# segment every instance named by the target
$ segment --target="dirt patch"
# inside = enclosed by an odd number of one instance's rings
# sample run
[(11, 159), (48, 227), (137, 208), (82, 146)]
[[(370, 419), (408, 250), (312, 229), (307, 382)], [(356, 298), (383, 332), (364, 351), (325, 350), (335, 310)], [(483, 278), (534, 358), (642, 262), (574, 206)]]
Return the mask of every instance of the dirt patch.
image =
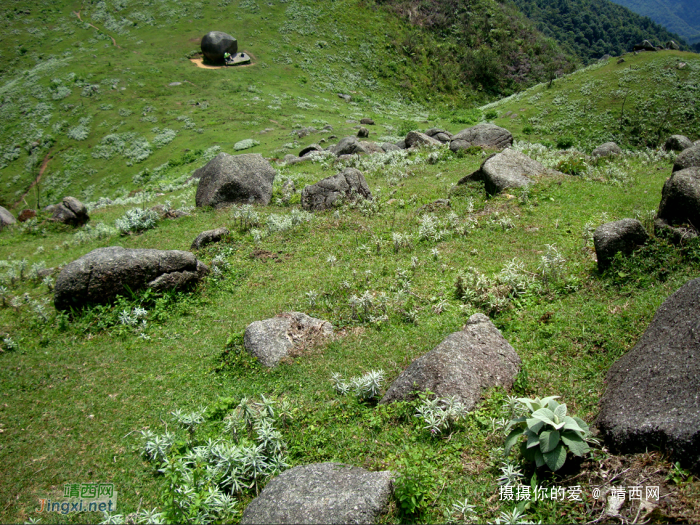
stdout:
[(201, 55), (195, 56), (189, 59), (190, 61), (198, 67), (204, 69), (234, 69), (244, 67), (250, 67), (256, 64), (252, 61), (256, 59), (252, 54), (246, 51), (240, 51), (246, 54), (251, 58), (251, 64), (246, 64), (231, 66), (219, 66), (204, 64), (203, 62), (203, 58)]
[(280, 251), (276, 253), (261, 249), (257, 249), (249, 255), (253, 259), (257, 259), (263, 262), (266, 262), (271, 259), (279, 263), (283, 262), (283, 260), (291, 258), (291, 254), (286, 254)]
[[(700, 516), (700, 500), (698, 496), (698, 483), (689, 479), (677, 485), (667, 477), (673, 466), (660, 452), (647, 452), (647, 453), (625, 456), (610, 455), (601, 460), (587, 460), (582, 463), (579, 473), (563, 480), (557, 485), (564, 486), (581, 485), (590, 487), (591, 491), (595, 491), (590, 509), (591, 522), (615, 523), (682, 522), (697, 523)], [(625, 495), (623, 499), (618, 497), (618, 503), (614, 501), (614, 490)], [(636, 487), (641, 487), (637, 493), (629, 492)]]

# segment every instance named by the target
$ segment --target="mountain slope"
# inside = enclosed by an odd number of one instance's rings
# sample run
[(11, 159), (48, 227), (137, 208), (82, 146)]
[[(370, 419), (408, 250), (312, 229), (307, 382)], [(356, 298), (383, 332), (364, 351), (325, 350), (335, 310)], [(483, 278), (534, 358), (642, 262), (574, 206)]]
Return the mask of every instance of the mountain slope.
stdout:
[(700, 43), (700, 3), (695, 0), (611, 0), (615, 3), (625, 7), (636, 13), (650, 18), (665, 27), (670, 31), (677, 33), (691, 43)]
[(529, 18), (534, 21), (539, 29), (546, 35), (555, 39), (566, 49), (586, 62), (597, 59), (606, 54), (617, 56), (632, 50), (634, 45), (646, 39), (657, 45), (661, 45), (670, 40), (680, 41), (679, 35), (673, 33), (648, 18), (641, 16), (607, 0), (509, 0)]

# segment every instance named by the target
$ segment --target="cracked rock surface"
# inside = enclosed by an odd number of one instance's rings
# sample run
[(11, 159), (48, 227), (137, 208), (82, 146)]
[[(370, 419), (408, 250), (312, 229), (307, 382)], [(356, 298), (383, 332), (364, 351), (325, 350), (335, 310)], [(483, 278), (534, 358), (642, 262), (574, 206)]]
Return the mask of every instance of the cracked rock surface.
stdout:
[(116, 246), (96, 249), (65, 266), (59, 275), (55, 284), (54, 303), (57, 310), (67, 310), (72, 307), (80, 308), (89, 304), (102, 304), (111, 302), (116, 296), (127, 293), (127, 288), (133, 292), (149, 287), (159, 291), (183, 288), (200, 280), (208, 271), (207, 266), (200, 262), (192, 253), (178, 250), (130, 249)]

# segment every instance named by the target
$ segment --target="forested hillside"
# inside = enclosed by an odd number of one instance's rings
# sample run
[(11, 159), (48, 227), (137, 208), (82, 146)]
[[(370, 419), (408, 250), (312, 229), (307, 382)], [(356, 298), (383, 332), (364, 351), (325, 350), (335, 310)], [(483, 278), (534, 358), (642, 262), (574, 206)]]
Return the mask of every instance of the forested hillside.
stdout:
[(538, 29), (547, 36), (555, 39), (569, 52), (576, 55), (586, 62), (597, 59), (606, 54), (618, 56), (627, 51), (632, 51), (634, 45), (646, 39), (657, 45), (661, 45), (670, 40), (680, 41), (679, 35), (672, 33), (652, 20), (606, 0), (509, 0), (529, 18), (536, 23)]
[(644, 16), (648, 17), (672, 31), (679, 34), (690, 43), (700, 45), (700, 3), (695, 0), (612, 0), (616, 3)]
[[(565, 51), (552, 39), (545, 38), (515, 7), (499, 3), (493, 0), (427, 0), (420, 2), (409, 0), (377, 0), (378, 4), (383, 5), (410, 23), (416, 31), (400, 45), (403, 52), (418, 62), (427, 59), (440, 64), (441, 75), (456, 77), (460, 85), (470, 87), (477, 92), (491, 95), (512, 93), (534, 83), (549, 79), (553, 75), (573, 71), (577, 60)], [(438, 53), (430, 56), (427, 44), (433, 38), (439, 40)], [(457, 67), (452, 72), (446, 67)]]

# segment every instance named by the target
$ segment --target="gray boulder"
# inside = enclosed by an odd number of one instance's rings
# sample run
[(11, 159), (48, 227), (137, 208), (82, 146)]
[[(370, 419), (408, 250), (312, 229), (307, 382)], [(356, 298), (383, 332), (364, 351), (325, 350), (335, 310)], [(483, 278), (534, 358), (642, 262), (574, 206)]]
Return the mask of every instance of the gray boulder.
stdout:
[(382, 143), (381, 146), (382, 150), (386, 153), (390, 152), (391, 151), (398, 151), (402, 150), (397, 145), (389, 143)]
[(484, 390), (496, 386), (502, 386), (509, 390), (520, 368), (521, 360), (515, 351), (489, 319), (484, 314), (474, 314), (469, 319), (463, 330), (451, 334), (433, 350), (414, 361), (391, 385), (380, 403), (384, 404), (402, 400), (409, 400), (413, 391), (431, 391), (439, 397), (454, 396), (469, 409), (473, 408), (479, 400)]
[(344, 155), (350, 155), (354, 154), (367, 153), (362, 147), (356, 137), (350, 137), (346, 137), (342, 139), (335, 145), (328, 148), (328, 151), (330, 151), (337, 156)]
[(195, 172), (199, 172), (199, 179), (195, 200), (197, 207), (210, 206), (216, 208), (226, 207), (234, 203), (259, 203), (265, 205), (269, 204), (272, 193), (272, 187), (276, 172), (269, 162), (259, 154), (246, 154), (233, 156), (225, 153), (220, 153), (206, 165)]
[(302, 149), (299, 153), (299, 157), (304, 157), (310, 154), (310, 153), (324, 151), (322, 147), (317, 144), (312, 144)]
[(700, 368), (700, 278), (687, 283), (668, 298), (657, 311), (651, 323), (636, 345), (612, 366), (607, 375), (607, 389), (601, 401), (601, 411), (595, 424), (611, 450), (625, 454), (660, 449), (670, 453), (673, 461), (679, 461), (685, 467), (700, 473)]
[(403, 149), (403, 150), (407, 149), (408, 146), (407, 145), (405, 139), (399, 141), (395, 144), (399, 149)]
[(244, 346), (249, 353), (258, 359), (261, 364), (268, 367), (274, 367), (296, 347), (305, 342), (330, 335), (333, 331), (333, 326), (326, 321), (314, 318), (299, 312), (288, 312), (276, 317), (251, 323), (246, 329), (244, 335)]
[(668, 50), (680, 50), (680, 47), (675, 41), (671, 40), (665, 44), (665, 48)]
[(343, 171), (331, 177), (324, 179), (313, 185), (307, 186), (302, 190), (301, 197), (301, 204), (304, 209), (311, 210), (321, 210), (333, 207), (338, 199), (348, 198), (355, 194), (366, 199), (372, 199), (371, 191), (362, 173), (358, 170), (354, 168), (345, 168)]
[(648, 234), (640, 221), (630, 218), (604, 224), (600, 226), (595, 230), (593, 238), (598, 261), (598, 267), (601, 272), (610, 265), (616, 253), (621, 252), (625, 254), (629, 254), (633, 252), (635, 248), (647, 242), (649, 238)]
[(89, 221), (89, 217), (86, 206), (76, 198), (68, 196), (63, 198), (62, 202), (54, 207), (52, 216), (50, 220), (56, 222), (67, 224), (73, 226), (81, 226), (85, 224)]
[(352, 99), (352, 97), (350, 95), (339, 93), (338, 96), (340, 98), (346, 101), (346, 102), (350, 102)]
[(303, 162), (312, 161), (312, 156), (308, 155), (301, 157), (296, 156), (291, 154), (287, 154), (283, 159), (283, 162), (288, 165), (291, 165)]
[[(666, 228), (680, 227), (690, 231), (693, 237), (700, 231), (700, 167), (692, 167), (675, 172), (663, 185), (662, 196), (654, 226), (657, 231)], [(683, 231), (678, 231), (677, 233), (683, 236)]]
[(700, 141), (691, 147), (684, 150), (677, 156), (673, 166), (672, 172), (678, 171), (693, 167), (700, 167)]
[(6, 209), (0, 205), (0, 231), (5, 227), (16, 223), (17, 221), (13, 215)]
[(656, 51), (657, 49), (656, 47), (647, 40), (645, 40), (640, 44), (634, 45), (634, 51)]
[(317, 133), (317, 129), (313, 127), (304, 127), (299, 129), (292, 132), (292, 134), (297, 135), (299, 139), (300, 138), (304, 138), (312, 133)]
[(358, 131), (357, 136), (359, 138), (365, 138), (369, 137), (369, 131), (368, 129), (364, 127), (360, 127)]
[(328, 462), (299, 466), (286, 471), (271, 480), (259, 496), (252, 501), (244, 511), (240, 524), (373, 524), (379, 516), (387, 511), (392, 492), (392, 483), (393, 473), (389, 471), (372, 472), (345, 464)]
[(369, 118), (363, 118), (360, 120), (360, 124), (365, 125), (375, 125), (375, 123), (373, 119)]
[(681, 135), (671, 135), (666, 141), (663, 148), (667, 151), (675, 151), (679, 152), (684, 150), (693, 146), (693, 142), (685, 136)]
[(363, 149), (369, 154), (380, 153), (384, 153), (382, 147), (374, 142), (368, 141), (361, 141), (360, 144)]
[(236, 55), (238, 47), (236, 39), (226, 33), (218, 31), (213, 31), (206, 34), (201, 41), (201, 48), (202, 52), (207, 59), (214, 63), (224, 63), (224, 56), (227, 52), (232, 55)]
[(226, 227), (222, 227), (216, 229), (205, 231), (199, 234), (192, 243), (190, 250), (198, 250), (206, 245), (219, 242), (225, 236), (229, 235), (230, 231)]
[(614, 142), (607, 142), (595, 148), (591, 154), (594, 157), (604, 157), (616, 155), (620, 155), (622, 152), (621, 148)]
[(473, 181), (484, 181), (487, 193), (494, 194), (500, 192), (507, 188), (524, 187), (535, 182), (531, 177), (539, 175), (559, 173), (554, 170), (546, 168), (538, 162), (517, 151), (507, 148), (501, 152), (493, 155), (486, 159), (478, 170), (460, 179), (457, 184), (462, 184)]
[(507, 130), (492, 123), (481, 123), (461, 131), (453, 136), (450, 145), (450, 149), (454, 152), (474, 146), (485, 148), (503, 149), (512, 145), (513, 141), (513, 135)]
[(54, 306), (59, 310), (82, 307), (89, 304), (102, 304), (110, 302), (118, 295), (127, 294), (127, 288), (132, 291), (138, 291), (145, 288), (153, 288), (160, 291), (168, 289), (178, 289), (197, 282), (208, 272), (208, 268), (191, 253), (177, 250), (168, 251), (149, 249), (130, 249), (115, 246), (96, 249), (65, 266), (57, 278), (54, 291)]
[(442, 143), (438, 140), (431, 137), (423, 133), (416, 131), (410, 131), (405, 138), (405, 142), (406, 148), (416, 147), (433, 146), (442, 146)]

